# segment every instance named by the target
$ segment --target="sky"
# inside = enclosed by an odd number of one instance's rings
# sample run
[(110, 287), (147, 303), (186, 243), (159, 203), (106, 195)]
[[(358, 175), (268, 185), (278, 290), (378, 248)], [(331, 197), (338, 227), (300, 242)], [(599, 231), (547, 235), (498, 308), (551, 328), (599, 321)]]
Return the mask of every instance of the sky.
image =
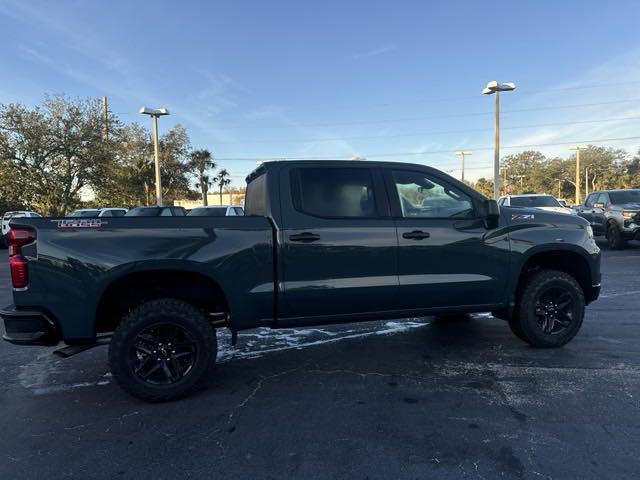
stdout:
[(208, 148), (221, 166), (231, 171), (234, 185), (241, 185), (258, 160), (286, 158), (363, 158), (424, 163), (460, 177), (459, 161), (453, 152), (462, 149), (474, 151), (466, 161), (465, 177), (472, 180), (492, 174), (493, 98), (480, 94), (487, 81), (516, 82), (517, 90), (501, 95), (501, 153), (505, 155), (530, 147), (552, 156), (568, 156), (570, 143), (609, 145), (635, 153), (640, 145), (640, 36), (636, 33), (640, 11), (639, 1), (525, 1), (497, 2), (491, 9), (486, 2), (470, 1), (241, 1), (76, 1), (0, 0), (0, 103), (18, 102), (32, 106), (41, 102), (46, 94), (64, 94), (74, 97), (108, 97), (109, 109), (126, 122), (150, 122), (137, 112), (141, 106), (167, 107), (172, 115), (160, 119), (160, 132), (178, 123), (187, 127), (193, 148)]

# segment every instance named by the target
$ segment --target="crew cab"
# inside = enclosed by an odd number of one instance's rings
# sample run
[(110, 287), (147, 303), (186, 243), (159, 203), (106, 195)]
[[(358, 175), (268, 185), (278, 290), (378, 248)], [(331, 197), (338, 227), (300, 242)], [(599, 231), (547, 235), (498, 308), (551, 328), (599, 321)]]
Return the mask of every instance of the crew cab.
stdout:
[(628, 240), (640, 240), (640, 189), (620, 189), (618, 190), (610, 190), (596, 191), (589, 194), (585, 200), (584, 204), (576, 206), (577, 214), (586, 219), (590, 224), (596, 236), (604, 235), (611, 249), (625, 249)]
[(600, 287), (600, 253), (588, 222), (579, 217), (535, 209), (500, 207), (468, 186), (435, 169), (420, 165), (393, 162), (347, 161), (285, 161), (263, 163), (248, 176), (244, 217), (127, 217), (103, 219), (18, 219), (12, 222), (10, 252), (14, 304), (2, 309), (7, 341), (24, 345), (65, 343), (60, 352), (68, 355), (109, 340), (109, 366), (116, 381), (130, 394), (149, 401), (170, 400), (187, 394), (206, 374), (217, 356), (216, 328), (230, 328), (234, 341), (239, 331), (262, 326), (276, 328), (441, 314), (489, 312), (507, 321), (516, 336), (535, 347), (558, 347), (570, 341), (580, 329), (586, 305), (598, 298)]

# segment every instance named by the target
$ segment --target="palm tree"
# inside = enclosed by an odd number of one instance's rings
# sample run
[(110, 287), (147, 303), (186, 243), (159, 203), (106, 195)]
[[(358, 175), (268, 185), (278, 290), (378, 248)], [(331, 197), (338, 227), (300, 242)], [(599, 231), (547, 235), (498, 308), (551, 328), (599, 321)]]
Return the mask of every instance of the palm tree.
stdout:
[(220, 204), (222, 204), (222, 198), (223, 188), (231, 183), (231, 181), (228, 177), (230, 176), (229, 172), (225, 169), (221, 169), (218, 174), (213, 180), (219, 185)]
[(189, 165), (196, 173), (197, 180), (196, 187), (201, 190), (203, 205), (208, 205), (208, 191), (211, 184), (210, 175), (208, 175), (208, 171), (215, 168), (216, 165), (211, 152), (206, 149), (201, 149), (199, 150), (194, 150), (190, 155)]

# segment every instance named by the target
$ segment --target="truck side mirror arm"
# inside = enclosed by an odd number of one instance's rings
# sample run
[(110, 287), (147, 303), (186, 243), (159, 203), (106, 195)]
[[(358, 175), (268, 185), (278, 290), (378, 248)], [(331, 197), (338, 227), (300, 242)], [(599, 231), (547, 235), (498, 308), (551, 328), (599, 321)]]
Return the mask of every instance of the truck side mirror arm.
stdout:
[(498, 205), (496, 201), (491, 199), (486, 199), (481, 203), (480, 208), (480, 213), (484, 220), (485, 226), (488, 229), (492, 229), (497, 227), (499, 222), (500, 210)]

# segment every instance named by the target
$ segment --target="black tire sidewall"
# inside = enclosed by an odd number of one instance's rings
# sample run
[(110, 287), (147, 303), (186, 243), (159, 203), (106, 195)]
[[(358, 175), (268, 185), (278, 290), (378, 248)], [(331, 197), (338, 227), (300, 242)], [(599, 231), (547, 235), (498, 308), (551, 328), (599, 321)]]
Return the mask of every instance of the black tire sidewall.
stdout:
[(607, 229), (607, 236), (608, 244), (611, 249), (620, 249), (624, 248), (625, 244), (624, 240), (622, 238), (622, 234), (619, 229), (617, 225), (610, 224)]
[[(525, 341), (536, 347), (549, 348), (558, 347), (564, 345), (574, 338), (582, 324), (585, 308), (584, 295), (580, 286), (574, 278), (563, 272), (547, 270), (534, 274), (527, 283), (521, 295), (519, 304), (516, 329), (521, 333)], [(535, 303), (540, 294), (553, 285), (564, 289), (571, 295), (574, 307), (573, 320), (565, 331), (553, 335), (543, 332), (535, 315)]]
[[(120, 386), (131, 395), (144, 400), (155, 402), (173, 400), (184, 396), (193, 389), (215, 362), (217, 351), (217, 344), (215, 330), (208, 323), (204, 314), (195, 307), (181, 300), (165, 299), (156, 299), (141, 304), (125, 316), (113, 335), (109, 349), (109, 363), (112, 374)], [(175, 324), (187, 331), (195, 340), (197, 347), (196, 360), (190, 372), (178, 382), (167, 385), (156, 385), (145, 382), (134, 374), (130, 360), (130, 351), (139, 333), (154, 324)]]

